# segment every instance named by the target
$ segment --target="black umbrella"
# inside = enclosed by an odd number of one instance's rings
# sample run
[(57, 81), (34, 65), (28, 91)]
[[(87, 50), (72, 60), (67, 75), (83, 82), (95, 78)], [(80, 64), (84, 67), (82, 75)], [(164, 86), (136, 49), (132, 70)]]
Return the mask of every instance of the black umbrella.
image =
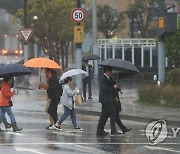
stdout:
[(137, 67), (130, 62), (125, 60), (120, 59), (116, 59), (108, 58), (110, 59), (106, 59), (98, 64), (100, 65), (98, 66), (110, 66), (114, 69), (113, 70), (119, 71), (120, 74), (125, 77), (131, 76), (135, 74), (135, 73), (139, 73), (139, 70), (136, 68)]
[(97, 60), (101, 58), (97, 55), (93, 54), (92, 54), (90, 55), (83, 56), (82, 60), (84, 61), (91, 60)]
[(27, 75), (31, 73), (31, 70), (25, 66), (21, 64), (4, 64), (0, 66), (0, 77), (7, 77), (5, 76), (11, 77), (15, 77), (25, 75)]

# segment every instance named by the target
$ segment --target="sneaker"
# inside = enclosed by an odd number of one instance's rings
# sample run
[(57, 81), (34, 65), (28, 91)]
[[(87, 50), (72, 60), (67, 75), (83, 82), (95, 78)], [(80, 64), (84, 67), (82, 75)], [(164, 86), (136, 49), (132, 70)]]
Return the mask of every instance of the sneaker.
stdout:
[(92, 96), (91, 96), (87, 98), (90, 100), (92, 100)]
[(79, 127), (77, 127), (73, 129), (77, 130), (82, 131), (83, 129)]
[(52, 126), (51, 124), (47, 126), (46, 129), (49, 129), (49, 127), (53, 127)]
[(0, 132), (3, 132), (4, 130), (3, 131), (0, 127)]
[(50, 126), (48, 129), (51, 130), (55, 130), (55, 128), (56, 130), (55, 125)]
[(57, 130), (62, 130), (61, 126), (57, 124), (55, 126), (56, 131)]

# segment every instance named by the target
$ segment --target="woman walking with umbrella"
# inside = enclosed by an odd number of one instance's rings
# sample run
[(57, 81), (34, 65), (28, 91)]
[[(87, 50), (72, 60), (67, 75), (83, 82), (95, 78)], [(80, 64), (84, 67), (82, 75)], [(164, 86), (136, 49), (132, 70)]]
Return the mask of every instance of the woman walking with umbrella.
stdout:
[[(61, 95), (62, 95), (62, 86), (63, 85), (59, 84), (59, 80), (57, 76), (57, 74), (55, 70), (50, 69), (48, 73), (47, 74), (48, 81), (47, 92), (48, 98), (50, 101), (50, 103), (48, 108), (48, 112), (51, 117), (52, 117), (53, 121), (52, 126), (49, 127), (49, 129), (55, 129), (55, 128), (54, 124), (58, 121), (57, 110)], [(43, 86), (42, 82), (41, 85), (42, 86)]]
[(24, 66), (20, 64), (5, 64), (1, 66), (0, 67), (0, 77), (4, 78), (2, 83), (1, 85), (1, 89), (0, 106), (0, 124), (1, 124), (5, 117), (5, 115), (6, 111), (9, 116), (10, 117), (13, 129), (14, 132), (22, 130), (22, 128), (19, 128), (17, 125), (15, 117), (12, 111), (10, 103), (12, 104), (11, 101), (11, 97), (15, 95), (13, 94), (17, 94), (17, 93), (14, 89), (14, 91), (9, 90), (11, 89), (11, 78), (14, 77), (25, 75), (27, 75), (31, 73), (31, 70), (30, 70)]
[(71, 120), (75, 130), (82, 130), (82, 128), (78, 127), (76, 117), (74, 106), (73, 95), (74, 97), (74, 95), (79, 93), (79, 90), (77, 89), (73, 90), (70, 88), (71, 82), (72, 84), (72, 79), (71, 77), (67, 77), (66, 79), (65, 77), (64, 83), (62, 96), (60, 102), (64, 107), (64, 112), (59, 121), (55, 126), (55, 127), (57, 130), (61, 130), (61, 125), (63, 122), (63, 121), (67, 119), (69, 115), (71, 118)]
[(14, 132), (22, 130), (22, 128), (19, 128), (17, 125), (15, 117), (13, 112), (12, 111), (10, 104), (11, 100), (11, 97), (15, 95), (16, 94), (18, 93), (15, 90), (11, 92), (10, 88), (11, 78), (12, 77), (4, 77), (1, 87), (1, 92), (0, 107), (0, 125), (5, 117), (5, 115), (6, 111), (9, 116), (10, 117), (13, 129)]

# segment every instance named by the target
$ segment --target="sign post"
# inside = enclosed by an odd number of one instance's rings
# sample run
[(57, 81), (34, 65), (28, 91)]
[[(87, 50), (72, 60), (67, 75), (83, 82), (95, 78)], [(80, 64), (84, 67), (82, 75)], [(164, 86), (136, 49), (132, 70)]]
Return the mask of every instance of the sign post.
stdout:
[[(21, 34), (24, 41), (24, 62), (28, 61), (28, 42), (30, 38), (31, 34), (32, 36), (33, 30), (34, 29), (22, 29), (18, 31), (21, 33), (19, 34)], [(24, 86), (30, 86), (29, 79), (28, 75), (25, 75), (24, 82)]]
[[(76, 43), (76, 68), (81, 69), (82, 67), (82, 44), (84, 40), (84, 28), (80, 23), (84, 21), (86, 17), (85, 11), (81, 8), (81, 5), (80, 0), (77, 0), (77, 8), (73, 9), (71, 13), (71, 18), (73, 22), (77, 23), (78, 24), (74, 26), (74, 43)], [(76, 84), (79, 89), (82, 90), (82, 80), (77, 79), (82, 77), (81, 76), (77, 76), (76, 80)]]

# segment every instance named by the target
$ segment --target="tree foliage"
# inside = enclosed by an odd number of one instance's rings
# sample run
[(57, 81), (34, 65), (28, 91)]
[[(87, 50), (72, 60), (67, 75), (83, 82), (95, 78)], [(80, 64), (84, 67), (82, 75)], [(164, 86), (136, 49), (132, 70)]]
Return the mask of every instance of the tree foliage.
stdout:
[(103, 33), (106, 39), (107, 38), (111, 38), (116, 35), (117, 31), (121, 28), (123, 27), (123, 23), (122, 22), (124, 18), (123, 13), (119, 12), (113, 7), (107, 4), (103, 5), (105, 6), (99, 5), (97, 7), (97, 25), (98, 31)]
[[(70, 14), (72, 10), (75, 6), (75, 2), (71, 1), (61, 0), (35, 0), (31, 1), (29, 0), (27, 4), (28, 16), (28, 27), (30, 27), (34, 28), (34, 40), (41, 43), (43, 49), (47, 51), (48, 51), (49, 56), (55, 58), (59, 56), (59, 49), (66, 45), (67, 42), (72, 41), (73, 37), (73, 27), (74, 25), (70, 17)], [(20, 9), (16, 15), (18, 19), (19, 18), (23, 26), (23, 13)], [(33, 16), (37, 15), (38, 19), (36, 20), (32, 20)]]
[(141, 37), (148, 37), (148, 33), (147, 33), (152, 22), (153, 17), (156, 11), (155, 10), (150, 8), (149, 5), (152, 5), (156, 3), (158, 1), (156, 0), (135, 0), (134, 3), (128, 5), (128, 7), (126, 11), (126, 13), (128, 17), (130, 20), (131, 21), (137, 20), (136, 21), (138, 25), (138, 29), (140, 30)]
[(175, 34), (171, 36), (167, 36), (165, 39), (165, 49), (166, 55), (171, 62), (175, 67), (180, 67), (180, 42), (179, 44), (180, 38), (180, 19), (178, 23), (178, 28), (176, 33)]

